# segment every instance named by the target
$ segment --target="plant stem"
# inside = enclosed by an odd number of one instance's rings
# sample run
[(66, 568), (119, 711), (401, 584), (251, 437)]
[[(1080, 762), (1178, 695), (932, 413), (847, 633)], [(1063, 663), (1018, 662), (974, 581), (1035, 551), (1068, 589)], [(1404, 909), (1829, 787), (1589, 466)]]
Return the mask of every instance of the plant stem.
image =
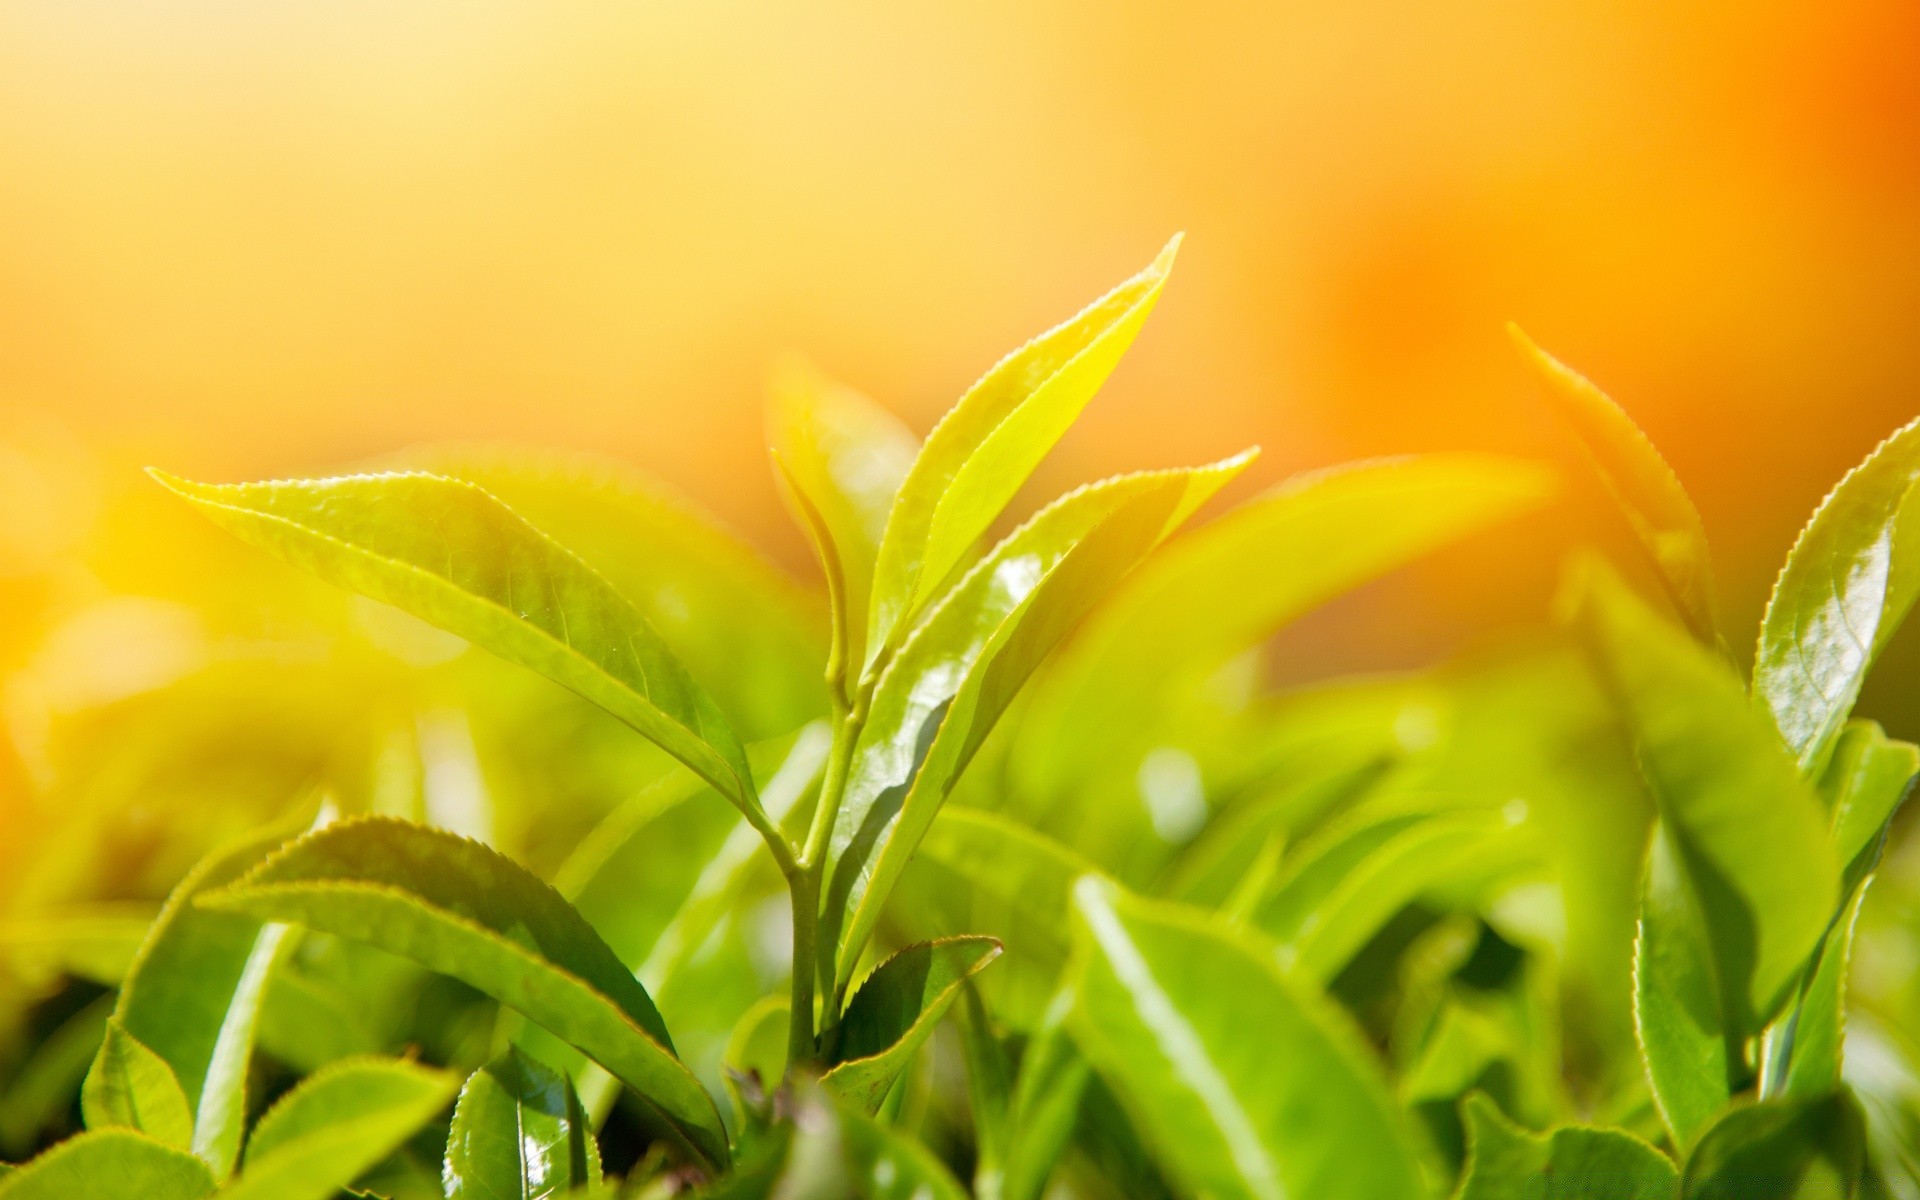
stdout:
[[(814, 1011), (816, 977), (820, 971), (818, 943), (819, 898), (825, 870), (826, 849), (843, 794), (853, 747), (864, 715), (864, 701), (849, 714), (840, 703), (835, 703), (833, 740), (807, 838), (794, 869), (787, 877), (792, 908), (793, 958), (790, 1000), (789, 1069), (810, 1065), (818, 1058)], [(821, 1033), (831, 1032), (838, 1020), (830, 1004), (823, 1017)]]

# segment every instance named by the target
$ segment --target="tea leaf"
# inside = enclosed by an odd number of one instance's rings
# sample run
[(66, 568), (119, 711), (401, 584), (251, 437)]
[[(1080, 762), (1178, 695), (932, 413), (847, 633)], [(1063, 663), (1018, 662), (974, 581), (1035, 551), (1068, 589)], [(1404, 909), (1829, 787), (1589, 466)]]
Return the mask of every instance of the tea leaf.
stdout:
[(852, 996), (836, 1028), (830, 1060), (835, 1064), (823, 1077), (822, 1082), (867, 1114), (876, 1112), (891, 1085), (954, 1002), (967, 978), (999, 956), (1002, 948), (997, 939), (961, 935), (907, 947), (881, 963)]
[(1216, 669), (1284, 624), (1333, 597), (1474, 532), (1539, 504), (1555, 487), (1553, 475), (1534, 463), (1483, 456), (1437, 455), (1357, 464), (1296, 476), (1176, 541), (1117, 590), (1036, 685), (1016, 749), (1017, 778), (1040, 799), (1056, 797), (1100, 771), (1135, 770), (1162, 715), (1139, 681), (1152, 680), (1161, 692), (1173, 681)]
[(934, 595), (1105, 381), (1153, 308), (1170, 270), (1181, 239), (1176, 236), (1150, 265), (1069, 320), (1006, 357), (970, 388), (927, 437), (898, 491), (877, 553), (865, 663), (869, 670), (925, 602)]
[(1686, 1161), (1681, 1196), (1686, 1200), (1748, 1200), (1755, 1195), (1806, 1200), (1855, 1196), (1864, 1166), (1864, 1128), (1857, 1104), (1850, 1096), (1840, 1092), (1810, 1100), (1774, 1100), (1735, 1108), (1714, 1124)]
[(88, 1128), (129, 1127), (145, 1133), (162, 1143), (184, 1151), (192, 1148), (193, 1114), (173, 1070), (163, 1058), (128, 1034), (119, 1021), (110, 1018), (102, 1045), (82, 1089), (82, 1106)]
[(1080, 876), (1100, 873), (1095, 865), (1059, 842), (999, 814), (973, 808), (947, 807), (935, 819), (916, 854), (915, 863), (937, 864), (1030, 920), (1037, 928), (1054, 936), (1063, 953), (1068, 944), (1073, 884)]
[(881, 905), (967, 762), (1038, 663), (1101, 597), (1199, 505), (1251, 460), (1243, 455), (1207, 467), (1134, 474), (1087, 486), (1056, 501), (1000, 543), (940, 601), (892, 661), (873, 693), (872, 705), (852, 752), (847, 783), (829, 842), (822, 902), (822, 953), (838, 952), (836, 984), (844, 988), (859, 950), (877, 922)]
[(704, 1088), (678, 1059), (650, 996), (587, 923), (551, 887), (489, 848), (439, 831), (382, 818), (367, 818), (341, 823), (294, 843), (237, 883), (201, 901), (211, 907), (302, 925), (379, 947), (461, 980), (513, 1008), (592, 1058), (633, 1089), (688, 1141), (689, 1149), (717, 1165), (727, 1161), (726, 1138), (717, 1112)]
[(1613, 690), (1645, 776), (1706, 922), (1725, 1025), (1738, 1037), (1753, 1033), (1778, 1009), (1825, 930), (1840, 899), (1838, 866), (1827, 835), (1825, 812), (1763, 715), (1755, 711), (1737, 677), (1723, 661), (1653, 613), (1602, 565), (1594, 563), (1578, 596), (1577, 625), (1601, 673)]
[(1843, 872), (1843, 883), (1850, 889), (1862, 881), (1879, 859), (1882, 843), (1890, 823), (1920, 775), (1920, 746), (1886, 737), (1877, 722), (1852, 721), (1843, 729), (1822, 781), (1822, 791), (1829, 799), (1833, 841)]
[(60, 906), (0, 921), (0, 957), (30, 971), (72, 975), (111, 987), (122, 983), (156, 916), (151, 906), (105, 905)]
[(369, 1058), (341, 1060), (306, 1078), (263, 1115), (251, 1135), (239, 1176), (218, 1192), (218, 1200), (328, 1200), (388, 1156), (451, 1102), (458, 1087), (458, 1076), (402, 1060)]
[(72, 1200), (95, 1197), (137, 1197), (141, 1200), (198, 1200), (213, 1193), (216, 1184), (206, 1164), (198, 1158), (128, 1129), (105, 1129), (81, 1134), (57, 1145), (29, 1163), (0, 1176), (0, 1200)]
[(234, 485), (200, 484), (157, 473), (157, 479), (242, 539), (345, 588), (382, 600), (561, 683), (612, 712), (699, 774), (756, 822), (764, 825), (743, 750), (725, 719), (635, 607), (602, 576), (475, 484), (419, 473)]
[(461, 1089), (447, 1145), (444, 1176), (446, 1200), (538, 1200), (601, 1183), (599, 1153), (590, 1124), (570, 1083), (563, 1076), (514, 1048), (472, 1074)]
[(1787, 744), (1804, 768), (1818, 766), (1849, 714), (1873, 662), (1920, 594), (1920, 555), (1915, 554), (1913, 522), (1920, 519), (1920, 505), (1912, 501), (1920, 474), (1920, 420), (1890, 435), (1825, 498), (1797, 540), (1774, 587), (1762, 623), (1753, 672), (1753, 693), (1764, 700)]
[(1125, 1094), (1162, 1162), (1191, 1194), (1273, 1200), (1292, 1195), (1336, 1200), (1431, 1195), (1399, 1110), (1355, 1030), (1323, 999), (1286, 976), (1270, 946), (1229, 932), (1191, 912), (1118, 894), (1111, 886), (1089, 880), (1077, 885), (1075, 1038), (1100, 1071)]
[(1702, 642), (1713, 647), (1719, 645), (1711, 558), (1703, 524), (1695, 506), (1666, 460), (1628, 414), (1596, 386), (1539, 348), (1517, 326), (1509, 324), (1509, 332), (1521, 354), (1535, 370), (1553, 407), (1578, 435), (1596, 471), (1648, 555), (1677, 610)]
[(1547, 1134), (1536, 1134), (1512, 1124), (1484, 1093), (1474, 1092), (1461, 1105), (1468, 1129), (1469, 1156), (1455, 1200), (1575, 1200), (1580, 1197), (1605, 1196), (1612, 1200), (1673, 1200), (1678, 1184), (1678, 1172), (1672, 1162), (1652, 1146), (1623, 1130), (1564, 1125)]
[(1001, 1188), (1002, 1200), (1039, 1200), (1073, 1133), (1092, 1068), (1068, 1034), (1065, 1023), (1073, 999), (1069, 994), (1028, 1041), (1021, 1060), (1007, 1117), (1008, 1134)]
[(1729, 1057), (1727, 1018), (1714, 976), (1714, 957), (1704, 916), (1686, 879), (1672, 834), (1662, 825), (1656, 829), (1648, 854), (1635, 947), (1634, 1019), (1655, 1104), (1677, 1147), (1684, 1150), (1731, 1100), (1734, 1063)]

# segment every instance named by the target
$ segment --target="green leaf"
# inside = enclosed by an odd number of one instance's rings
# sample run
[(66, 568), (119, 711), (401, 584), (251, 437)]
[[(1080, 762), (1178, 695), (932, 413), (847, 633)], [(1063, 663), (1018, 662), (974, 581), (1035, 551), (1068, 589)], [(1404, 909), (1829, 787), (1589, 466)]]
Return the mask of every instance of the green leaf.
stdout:
[(286, 942), (287, 930), (245, 915), (207, 911), (197, 905), (199, 897), (228, 884), (263, 861), (291, 830), (278, 829), (215, 851), (195, 867), (169, 897), (134, 962), (117, 1000), (113, 1018), (124, 1032), (159, 1056), (169, 1066), (193, 1113), (192, 1150), (212, 1166), (216, 1179), (225, 1179), (238, 1156), (245, 1125), (252, 1046), (267, 983)]
[(855, 747), (828, 848), (822, 902), (822, 969), (837, 961), (836, 986), (844, 989), (863, 943), (878, 921), (880, 907), (965, 765), (1040, 660), (1110, 588), (1251, 458), (1247, 453), (1206, 467), (1126, 475), (1084, 487), (1054, 502), (1000, 543), (941, 600), (900, 650), (878, 682)]
[(48, 1130), (65, 1129), (74, 1098), (103, 1039), (105, 1023), (110, 1017), (114, 997), (110, 994), (99, 997), (44, 1034), (22, 1060), (9, 1064), (6, 1085), (0, 1089), (0, 1152), (25, 1155), (43, 1143)]
[(1564, 1125), (1547, 1134), (1536, 1134), (1512, 1124), (1484, 1093), (1473, 1093), (1461, 1104), (1468, 1128), (1469, 1158), (1455, 1200), (1572, 1200), (1603, 1196), (1611, 1200), (1672, 1200), (1678, 1187), (1678, 1173), (1672, 1162), (1650, 1145), (1623, 1130)]
[(857, 392), (824, 378), (809, 367), (793, 364), (775, 378), (768, 408), (768, 436), (773, 457), (793, 491), (833, 591), (841, 600), (835, 619), (840, 622), (845, 669), (856, 672), (866, 660), (864, 647), (875, 564), (895, 496), (913, 464), (919, 443), (898, 419)]
[(1711, 558), (1703, 524), (1695, 506), (1666, 460), (1628, 414), (1596, 386), (1539, 348), (1516, 325), (1507, 328), (1521, 354), (1535, 370), (1554, 409), (1578, 435), (1596, 471), (1646, 551), (1678, 612), (1700, 640), (1710, 646), (1719, 645)]
[(470, 1076), (460, 1093), (447, 1146), (444, 1179), (447, 1200), (540, 1200), (601, 1183), (600, 1160), (593, 1132), (573, 1088), (565, 1077), (516, 1049), (511, 1049)]
[(1075, 1038), (1097, 1068), (1120, 1090), (1165, 1167), (1193, 1194), (1273, 1200), (1290, 1195), (1332, 1200), (1431, 1195), (1404, 1119), (1362, 1040), (1328, 1001), (1288, 976), (1277, 964), (1277, 948), (1231, 932), (1191, 911), (1132, 898), (1094, 879), (1077, 884)]
[(84, 1133), (59, 1144), (18, 1169), (0, 1177), (0, 1200), (90, 1200), (94, 1197), (136, 1197), (140, 1200), (198, 1200), (211, 1194), (216, 1184), (204, 1161), (131, 1130), (109, 1129)]
[(786, 1077), (791, 1007), (788, 997), (770, 994), (761, 998), (741, 1017), (730, 1034), (722, 1056), (724, 1082), (734, 1106), (738, 1129), (747, 1129), (768, 1114), (768, 1099)]
[(1118, 589), (1039, 681), (1022, 725), (1014, 763), (1022, 786), (1042, 800), (1057, 797), (1117, 769), (1131, 777), (1164, 716), (1139, 683), (1151, 679), (1162, 692), (1170, 682), (1215, 670), (1289, 621), (1345, 591), (1540, 503), (1554, 489), (1553, 475), (1535, 463), (1486, 456), (1439, 455), (1355, 464), (1294, 477), (1175, 542)]
[(126, 1032), (120, 1021), (109, 1018), (103, 1043), (82, 1088), (82, 1110), (89, 1129), (120, 1126), (136, 1129), (171, 1147), (189, 1151), (193, 1135), (193, 1114), (173, 1070), (164, 1059)]
[(1756, 711), (1730, 666), (1649, 610), (1604, 565), (1594, 562), (1577, 593), (1576, 626), (1612, 692), (1707, 928), (1721, 1009), (1727, 1030), (1741, 1037), (1757, 1032), (1785, 1000), (1839, 904), (1839, 870), (1827, 835), (1825, 811), (1762, 713)]
[(599, 573), (473, 483), (420, 473), (353, 476), (324, 480), (222, 485), (196, 483), (155, 472), (155, 477), (238, 537), (336, 584), (388, 603), (563, 684), (610, 711), (710, 782), (753, 820), (763, 822), (742, 747), (713, 701), (702, 692), (640, 612)]
[(1849, 714), (1873, 662), (1920, 593), (1920, 557), (1914, 553), (1914, 520), (1920, 520), (1920, 506), (1911, 502), (1920, 473), (1920, 420), (1891, 435), (1833, 488), (1799, 536), (1774, 587), (1762, 624), (1753, 672), (1753, 693), (1764, 700), (1787, 744), (1803, 766), (1818, 765)]
[(1053, 1171), (1072, 1136), (1093, 1069), (1068, 1035), (1065, 1023), (1073, 998), (1063, 993), (1064, 1004), (1057, 1004), (1026, 1046), (1020, 1061), (1007, 1120), (1008, 1133), (1001, 1187), (1001, 1200), (1040, 1200)]
[(400, 1060), (365, 1058), (338, 1061), (302, 1081), (262, 1116), (249, 1139), (240, 1175), (221, 1190), (217, 1200), (328, 1200), (395, 1151), (451, 1101), (459, 1085), (458, 1075)]
[(58, 907), (0, 921), (0, 958), (37, 973), (70, 975), (111, 987), (122, 983), (156, 915), (150, 905), (93, 904)]
[(1848, 891), (1859, 885), (1879, 861), (1882, 843), (1893, 817), (1910, 792), (1920, 771), (1920, 746), (1886, 737), (1878, 723), (1852, 720), (1843, 730), (1822, 780), (1821, 791), (1829, 799), (1833, 839), (1838, 859), (1843, 867), (1843, 882)]
[(1864, 1167), (1864, 1129), (1859, 1109), (1851, 1097), (1841, 1092), (1809, 1100), (1776, 1100), (1739, 1107), (1724, 1115), (1705, 1135), (1686, 1162), (1681, 1195), (1686, 1200), (1841, 1200), (1856, 1195)]
[(915, 857), (915, 864), (937, 865), (1025, 918), (1035, 930), (1051, 936), (1060, 954), (1050, 957), (1055, 966), (1063, 962), (1068, 945), (1073, 882), (1084, 875), (1100, 873), (1095, 865), (1066, 846), (1005, 816), (975, 808), (945, 807), (932, 824)]
[(217, 909), (290, 922), (379, 947), (461, 980), (519, 1012), (591, 1057), (632, 1088), (684, 1137), (691, 1151), (719, 1166), (728, 1160), (724, 1130), (708, 1092), (677, 1058), (652, 1000), (603, 940), (555, 890), (488, 847), (449, 834), (384, 818), (366, 818), (341, 823), (297, 841), (238, 882), (201, 902)]
[(667, 485), (620, 462), (592, 455), (457, 444), (404, 455), (408, 467), (467, 481), (485, 489), (534, 526), (582, 558), (633, 603), (695, 679), (703, 681), (746, 739), (755, 740), (784, 734), (807, 719), (823, 713), (821, 615), (817, 597), (719, 519)]
[(1659, 826), (1650, 845), (1642, 888), (1634, 971), (1634, 1012), (1636, 1027), (1655, 1104), (1677, 1147), (1684, 1150), (1731, 1100), (1735, 1062), (1729, 1059), (1727, 1026), (1713, 972), (1713, 951), (1708, 941), (1707, 923), (1685, 878), (1679, 852), (1666, 826)]
[(971, 387), (928, 436), (899, 488), (877, 553), (866, 656), (869, 669), (904, 630), (916, 611), (937, 591), (1079, 414), (1116, 365), (1158, 299), (1180, 243), (1177, 235), (1150, 265), (1069, 320), (1010, 354)]
[(957, 936), (906, 947), (879, 965), (853, 995), (836, 1026), (829, 1059), (834, 1065), (823, 1077), (823, 1082), (868, 1115), (877, 1112), (885, 1094), (957, 998), (965, 980), (1001, 954), (1001, 944), (991, 937)]

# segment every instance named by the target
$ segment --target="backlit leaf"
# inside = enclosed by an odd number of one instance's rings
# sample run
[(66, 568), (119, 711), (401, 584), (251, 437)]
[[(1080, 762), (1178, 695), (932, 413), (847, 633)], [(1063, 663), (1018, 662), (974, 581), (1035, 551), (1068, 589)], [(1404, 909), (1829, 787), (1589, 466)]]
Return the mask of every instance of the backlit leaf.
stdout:
[(130, 1127), (176, 1149), (191, 1149), (194, 1116), (172, 1068), (160, 1056), (127, 1033), (119, 1021), (110, 1019), (103, 1042), (82, 1089), (82, 1106), (88, 1128)]
[(600, 1182), (599, 1153), (590, 1124), (570, 1083), (564, 1076), (514, 1048), (471, 1075), (461, 1090), (448, 1140), (444, 1172), (446, 1200), (541, 1200)]
[(1678, 1173), (1673, 1163), (1652, 1146), (1622, 1130), (1564, 1125), (1547, 1134), (1536, 1134), (1512, 1124), (1484, 1093), (1473, 1093), (1462, 1103), (1468, 1130), (1469, 1157), (1455, 1200), (1577, 1200), (1603, 1196), (1611, 1200), (1670, 1200), (1676, 1195)]
[(1663, 825), (1654, 834), (1643, 882), (1634, 971), (1634, 1011), (1636, 1028), (1655, 1103), (1675, 1145), (1685, 1149), (1731, 1100), (1736, 1063), (1730, 1061), (1726, 1020), (1713, 973), (1713, 952), (1708, 940), (1707, 924), (1686, 878), (1672, 837)]
[(86, 1200), (124, 1197), (142, 1200), (198, 1200), (213, 1193), (215, 1184), (208, 1166), (198, 1158), (128, 1129), (105, 1129), (82, 1134), (61, 1143), (20, 1168), (0, 1177), (0, 1200)]
[(967, 978), (1001, 954), (1001, 943), (990, 937), (958, 936), (907, 947), (881, 963), (852, 996), (835, 1030), (829, 1059), (835, 1064), (823, 1077), (824, 1083), (866, 1113), (876, 1112), (887, 1091), (954, 1002)]

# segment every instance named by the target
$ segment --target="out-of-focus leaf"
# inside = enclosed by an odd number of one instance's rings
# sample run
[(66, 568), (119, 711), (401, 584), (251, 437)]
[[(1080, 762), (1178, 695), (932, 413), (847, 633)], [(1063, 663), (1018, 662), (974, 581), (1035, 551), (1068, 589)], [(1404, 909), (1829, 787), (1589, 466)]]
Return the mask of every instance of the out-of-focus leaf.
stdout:
[(368, 1058), (342, 1060), (303, 1080), (262, 1116), (249, 1139), (239, 1175), (219, 1192), (219, 1200), (328, 1200), (386, 1157), (448, 1105), (459, 1086), (458, 1075), (400, 1060)]
[(1851, 1097), (1841, 1092), (1808, 1100), (1774, 1100), (1734, 1108), (1709, 1128), (1685, 1163), (1681, 1195), (1686, 1200), (1751, 1200), (1755, 1197), (1784, 1200), (1842, 1200), (1856, 1195), (1865, 1164), (1864, 1129), (1859, 1107)]
[(1706, 924), (1725, 1027), (1742, 1037), (1753, 1033), (1778, 1010), (1824, 932), (1840, 900), (1838, 865), (1828, 838), (1825, 812), (1766, 719), (1754, 708), (1730, 666), (1653, 613), (1601, 564), (1592, 562), (1578, 594), (1577, 626), (1615, 695), (1645, 776)]
[(919, 443), (899, 420), (859, 393), (826, 379), (809, 367), (794, 364), (775, 377), (768, 412), (768, 434), (773, 455), (802, 503), (817, 515), (824, 538), (815, 547), (831, 580), (837, 575), (844, 611), (835, 617), (843, 623), (844, 670), (856, 675), (866, 660), (864, 647), (875, 563), (895, 496), (913, 464)]
[(768, 1099), (786, 1076), (789, 1031), (790, 1003), (786, 996), (770, 995), (761, 998), (739, 1021), (730, 1035), (722, 1060), (726, 1073), (725, 1083), (735, 1106), (735, 1114), (740, 1126), (745, 1128), (765, 1111)]
[(1469, 1158), (1455, 1200), (1571, 1200), (1603, 1196), (1611, 1200), (1669, 1200), (1676, 1195), (1678, 1173), (1673, 1163), (1652, 1146), (1622, 1130), (1564, 1125), (1547, 1134), (1536, 1134), (1512, 1124), (1484, 1093), (1473, 1093), (1462, 1105), (1468, 1128)]
[(966, 1193), (932, 1154), (913, 1139), (870, 1118), (824, 1088), (803, 1084), (794, 1094), (791, 1120), (778, 1126), (751, 1159), (743, 1156), (740, 1170), (696, 1195), (702, 1200), (966, 1200)]
[(255, 484), (211, 485), (155, 474), (158, 479), (235, 535), (326, 580), (395, 606), (559, 682), (609, 710), (709, 781), (752, 819), (762, 820), (743, 749), (724, 717), (638, 610), (601, 575), (475, 484), (420, 472)]
[(110, 1017), (114, 997), (102, 996), (63, 1021), (41, 1040), (23, 1062), (13, 1066), (5, 1087), (0, 1089), (0, 1151), (9, 1155), (27, 1155), (49, 1132), (59, 1129), (103, 1039), (105, 1024)]
[(717, 1165), (727, 1162), (726, 1139), (719, 1115), (705, 1089), (677, 1058), (652, 999), (595, 932), (550, 886), (485, 846), (439, 831), (382, 818), (347, 821), (301, 839), (202, 904), (266, 919), (286, 921), (381, 947), (480, 989), (576, 1047), (630, 1086), (686, 1139), (689, 1149)]
[(156, 915), (150, 905), (90, 905), (56, 908), (0, 922), (0, 956), (37, 972), (67, 974), (109, 986), (117, 986), (124, 978)]
[(119, 1021), (109, 1019), (103, 1043), (82, 1089), (82, 1108), (88, 1128), (129, 1127), (142, 1132), (164, 1144), (183, 1150), (191, 1149), (194, 1119), (186, 1097), (171, 1067), (160, 1056), (127, 1033)]
[(708, 687), (746, 739), (754, 740), (781, 735), (824, 709), (819, 670), (824, 657), (818, 600), (717, 518), (661, 482), (619, 462), (598, 456), (459, 444), (406, 454), (406, 466), (475, 483), (587, 562), (631, 601), (696, 679)]
[(1156, 690), (1195, 672), (1211, 671), (1292, 619), (1349, 589), (1541, 502), (1555, 486), (1552, 475), (1535, 463), (1482, 456), (1444, 455), (1356, 464), (1294, 477), (1176, 542), (1118, 591), (1047, 672), (1022, 725), (1016, 760), (1021, 785), (1041, 798), (1058, 797), (1079, 782), (1120, 762), (1131, 773), (1161, 716), (1140, 682), (1152, 679)]
[(1007, 1119), (1008, 1130), (1001, 1181), (1001, 1200), (1039, 1200), (1073, 1132), (1092, 1068), (1074, 1044), (1065, 1026), (1072, 996), (1062, 996), (1068, 1003), (1057, 1005), (1026, 1045), (1017, 1073)]
[(197, 906), (198, 898), (230, 883), (260, 863), (290, 832), (278, 829), (215, 851), (194, 868), (170, 895), (122, 986), (113, 1017), (123, 1030), (167, 1062), (193, 1111), (192, 1150), (210, 1164), (217, 1179), (225, 1179), (239, 1154), (247, 1112), (247, 1080), (260, 1005), (287, 931), (247, 915), (208, 911)]
[(1353, 766), (1344, 766), (1325, 774), (1317, 774), (1220, 814), (1174, 861), (1154, 890), (1168, 898), (1204, 907), (1220, 907), (1243, 888), (1247, 874), (1268, 845), (1285, 842), (1288, 829), (1303, 817), (1324, 813), (1355, 797), (1380, 777), (1385, 765), (1380, 759)]
[(875, 1113), (890, 1087), (954, 1002), (967, 978), (1000, 955), (1002, 945), (991, 937), (957, 936), (907, 947), (881, 963), (852, 996), (835, 1031), (829, 1058), (834, 1066), (824, 1075), (822, 1082), (867, 1114)]
[(1283, 973), (1274, 947), (1223, 930), (1191, 912), (1128, 897), (1094, 879), (1077, 884), (1075, 1039), (1100, 1071), (1118, 1086), (1165, 1166), (1192, 1193), (1224, 1198), (1306, 1196), (1327, 1200), (1431, 1195), (1421, 1163), (1399, 1110), (1358, 1035), (1327, 1002)]
[(1062, 844), (1001, 815), (977, 809), (952, 807), (941, 810), (922, 843), (915, 860), (936, 864), (1031, 918), (1037, 927), (1055, 936), (1063, 952), (1067, 945), (1073, 882), (1083, 875), (1097, 873), (1095, 866)]
[(1539, 348), (1516, 325), (1508, 328), (1521, 354), (1535, 370), (1554, 409), (1577, 433), (1597, 472), (1652, 561), (1675, 606), (1698, 638), (1711, 647), (1719, 645), (1710, 550), (1699, 513), (1674, 472), (1647, 436), (1614, 401), (1592, 383)]
[(1834, 846), (1843, 870), (1843, 886), (1849, 889), (1859, 884), (1878, 862), (1883, 835), (1920, 774), (1920, 746), (1887, 737), (1876, 722), (1853, 721), (1842, 731), (1820, 787), (1830, 806)]
[(461, 1090), (448, 1140), (444, 1174), (446, 1200), (538, 1200), (599, 1184), (601, 1175), (597, 1144), (580, 1102), (566, 1078), (514, 1048), (471, 1075)]
[(1707, 939), (1707, 924), (1687, 883), (1671, 833), (1661, 825), (1650, 846), (1642, 894), (1634, 974), (1636, 1027), (1655, 1103), (1675, 1145), (1685, 1150), (1731, 1099), (1734, 1064), (1729, 1059), (1725, 1018), (1713, 976), (1713, 953)]
[(1849, 714), (1873, 661), (1920, 594), (1920, 555), (1915, 554), (1915, 483), (1920, 480), (1920, 421), (1914, 421), (1888, 437), (1831, 491), (1800, 535), (1772, 592), (1762, 624), (1753, 671), (1753, 693), (1764, 700), (1787, 744), (1803, 766), (1817, 766)]
[(855, 748), (827, 853), (822, 903), (822, 967), (838, 963), (835, 986), (843, 989), (887, 895), (967, 762), (1040, 660), (1110, 589), (1186, 517), (1250, 461), (1249, 453), (1205, 467), (1133, 474), (1084, 487), (1054, 502), (1004, 540), (938, 603), (892, 660), (878, 684)]
[(94, 1197), (137, 1197), (141, 1200), (198, 1200), (213, 1193), (215, 1182), (205, 1162), (129, 1129), (106, 1129), (81, 1134), (54, 1147), (31, 1162), (0, 1177), (0, 1200), (90, 1200)]
[(868, 667), (903, 632), (918, 608), (933, 596), (1091, 399), (1131, 343), (1160, 294), (1179, 246), (1176, 236), (1150, 265), (1069, 320), (1008, 355), (971, 387), (928, 436), (899, 487), (876, 557), (866, 657)]

